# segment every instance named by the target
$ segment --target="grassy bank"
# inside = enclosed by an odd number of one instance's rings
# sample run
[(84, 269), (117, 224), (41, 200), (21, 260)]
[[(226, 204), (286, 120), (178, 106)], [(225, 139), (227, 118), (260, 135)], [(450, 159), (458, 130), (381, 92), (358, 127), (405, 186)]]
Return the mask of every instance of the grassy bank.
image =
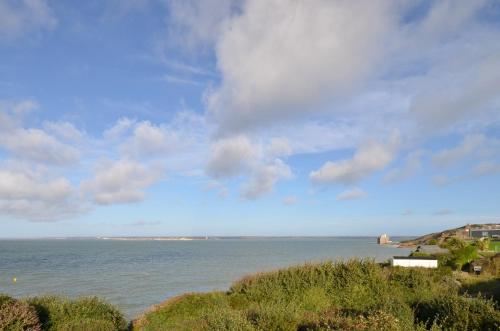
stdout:
[(499, 278), (483, 276), (478, 277), (459, 272), (453, 272), (450, 268), (430, 269), (408, 269), (385, 266), (369, 260), (352, 260), (343, 262), (328, 262), (302, 265), (276, 271), (248, 276), (234, 283), (227, 292), (193, 293), (173, 298), (153, 308), (131, 323), (127, 323), (120, 312), (112, 306), (96, 298), (84, 298), (71, 300), (55, 297), (41, 297), (18, 300), (5, 296), (0, 296), (0, 330), (82, 330), (110, 331), (115, 330), (155, 331), (170, 330), (202, 331), (219, 330), (295, 330), (299, 331), (316, 330), (498, 330), (500, 326), (500, 313), (497, 301), (484, 297), (484, 293), (498, 300)]
[(0, 295), (0, 330), (5, 331), (18, 331), (22, 330), (31, 331), (115, 331), (128, 330), (128, 324), (119, 310), (97, 298), (92, 297), (69, 300), (61, 297), (49, 296), (38, 297), (20, 300), (14, 299), (8, 296)]
[[(352, 260), (347, 262), (330, 262), (293, 267), (287, 269), (247, 277), (233, 284), (228, 292), (216, 292), (201, 294), (188, 294), (169, 300), (133, 322), (133, 330), (335, 330), (497, 330), (500, 326), (500, 313), (495, 301), (479, 296), (471, 297), (465, 293), (455, 274), (449, 269), (428, 270), (422, 269), (406, 269), (385, 267), (371, 261)], [(485, 282), (499, 283), (499, 279), (489, 278)]]

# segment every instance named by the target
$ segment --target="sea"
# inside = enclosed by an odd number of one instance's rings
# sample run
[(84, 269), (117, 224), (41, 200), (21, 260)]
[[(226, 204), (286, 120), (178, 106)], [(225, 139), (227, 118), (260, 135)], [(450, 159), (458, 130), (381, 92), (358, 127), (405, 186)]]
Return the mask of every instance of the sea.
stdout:
[[(176, 295), (188, 292), (200, 292), (216, 290), (228, 290), (232, 283), (245, 275), (310, 262), (355, 258), (369, 258), (378, 261), (384, 261), (395, 255), (405, 255), (409, 253), (409, 249), (377, 245), (375, 237), (330, 237), (294, 238), (222, 238), (203, 240), (124, 240), (76, 239), (0, 240), (0, 292), (16, 297), (25, 297), (48, 294), (62, 295), (70, 297), (87, 296), (98, 296), (115, 305), (130, 319), (136, 317), (150, 307)], [(391, 238), (396, 241), (408, 238)]]

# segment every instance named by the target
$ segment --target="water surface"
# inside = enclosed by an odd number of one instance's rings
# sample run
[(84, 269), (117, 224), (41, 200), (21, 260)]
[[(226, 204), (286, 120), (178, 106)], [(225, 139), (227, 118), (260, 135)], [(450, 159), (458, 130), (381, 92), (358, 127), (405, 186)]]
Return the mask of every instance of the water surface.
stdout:
[[(410, 250), (376, 245), (376, 238), (333, 237), (329, 238), (268, 238), (174, 241), (121, 241), (92, 239), (44, 240), (0, 240), (0, 291), (18, 297), (46, 294), (60, 294), (72, 297), (83, 295), (97, 295), (116, 305), (131, 318), (137, 315), (151, 305), (159, 303), (172, 296), (186, 292), (218, 290), (226, 290), (233, 281), (247, 274), (313, 261), (371, 257), (378, 261), (386, 260), (392, 256), (407, 254)], [(17, 277), (17, 283), (12, 282), (13, 277)]]

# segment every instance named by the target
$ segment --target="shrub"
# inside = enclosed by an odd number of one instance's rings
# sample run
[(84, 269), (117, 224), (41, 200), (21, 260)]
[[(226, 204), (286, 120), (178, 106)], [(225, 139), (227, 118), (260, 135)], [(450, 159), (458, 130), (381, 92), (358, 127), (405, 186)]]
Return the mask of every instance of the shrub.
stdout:
[(365, 314), (350, 315), (337, 310), (330, 310), (318, 314), (306, 316), (305, 320), (298, 326), (297, 331), (304, 331), (336, 330), (357, 331), (400, 331), (409, 330), (401, 325), (396, 317), (384, 311), (376, 311)]
[(471, 262), (478, 257), (478, 249), (476, 246), (470, 245), (453, 251), (452, 254), (452, 258), (450, 262), (451, 262), (454, 267), (458, 270), (459, 270), (465, 265)]
[(429, 245), (437, 245), (438, 243), (437, 239), (433, 238), (431, 239), (426, 243)]
[(301, 317), (297, 309), (293, 304), (287, 304), (283, 303), (281, 304), (263, 304), (249, 310), (247, 314), (247, 319), (260, 330), (272, 330), (281, 331), (296, 330)]
[(474, 243), (478, 248), (481, 251), (489, 250), (490, 244), (490, 239), (488, 238), (483, 238), (475, 241)]
[(419, 304), (415, 308), (415, 317), (417, 322), (423, 322), (429, 327), (434, 324), (438, 325), (447, 330), (498, 330), (500, 327), (500, 312), (496, 310), (493, 302), (480, 298), (475, 299), (454, 294), (441, 295), (430, 300)]
[[(103, 330), (126, 330), (127, 324), (123, 316), (117, 309), (95, 297), (84, 298), (80, 298), (73, 301), (53, 296), (45, 296), (29, 299), (28, 302), (35, 307), (41, 322), (44, 330), (64, 330), (69, 327), (77, 331), (78, 324), (88, 325), (90, 329), (99, 328)], [(105, 325), (112, 325), (112, 329), (103, 329)]]
[(116, 330), (115, 325), (111, 321), (96, 319), (81, 319), (77, 320), (73, 320), (68, 322), (64, 322), (57, 326), (57, 330), (64, 331), (111, 331)]
[(449, 237), (451, 238), (447, 238), (444, 244), (445, 247), (451, 250), (455, 250), (463, 248), (467, 246), (468, 246), (467, 242), (459, 238), (455, 237)]
[(209, 316), (211, 312), (219, 312), (223, 309), (230, 309), (229, 303), (226, 295), (221, 292), (213, 292), (211, 293), (199, 293), (187, 294), (173, 298), (147, 312), (133, 323), (133, 330), (155, 331), (164, 330), (184, 330), (188, 331), (195, 330), (201, 330), (204, 325), (206, 326), (207, 322), (211, 317)]
[(204, 323), (203, 330), (206, 331), (254, 331), (255, 329), (249, 321), (243, 316), (238, 312), (228, 309), (218, 309), (212, 311), (204, 316)]
[(6, 296), (0, 296), (0, 330), (5, 331), (41, 331), (41, 326), (38, 317), (34, 308), (25, 303)]

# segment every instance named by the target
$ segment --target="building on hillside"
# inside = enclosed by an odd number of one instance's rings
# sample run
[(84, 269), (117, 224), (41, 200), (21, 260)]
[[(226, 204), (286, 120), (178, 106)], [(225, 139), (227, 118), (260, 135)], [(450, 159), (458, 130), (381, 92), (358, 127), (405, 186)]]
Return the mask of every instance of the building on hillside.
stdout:
[(391, 266), (410, 267), (433, 268), (438, 268), (438, 262), (437, 258), (433, 257), (424, 257), (402, 256), (394, 256), (391, 261)]
[(486, 229), (482, 228), (484, 229), (471, 229), (470, 232), (470, 237), (473, 238), (500, 238), (500, 229)]
[(380, 245), (388, 244), (391, 243), (389, 236), (386, 234), (382, 234), (382, 235), (378, 237), (377, 242)]

